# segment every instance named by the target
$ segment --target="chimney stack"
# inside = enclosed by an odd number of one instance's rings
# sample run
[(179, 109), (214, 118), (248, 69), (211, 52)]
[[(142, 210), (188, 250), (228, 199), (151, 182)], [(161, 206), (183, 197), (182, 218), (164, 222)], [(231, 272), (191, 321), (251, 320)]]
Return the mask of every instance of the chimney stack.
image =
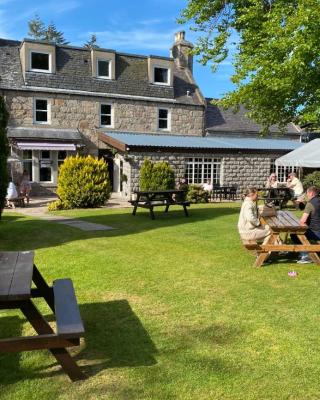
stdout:
[(193, 48), (193, 44), (192, 43), (185, 40), (185, 31), (180, 31), (175, 34), (175, 41), (171, 49), (171, 55), (174, 59), (175, 62), (179, 68), (188, 68), (192, 73), (193, 71), (193, 56), (191, 52)]

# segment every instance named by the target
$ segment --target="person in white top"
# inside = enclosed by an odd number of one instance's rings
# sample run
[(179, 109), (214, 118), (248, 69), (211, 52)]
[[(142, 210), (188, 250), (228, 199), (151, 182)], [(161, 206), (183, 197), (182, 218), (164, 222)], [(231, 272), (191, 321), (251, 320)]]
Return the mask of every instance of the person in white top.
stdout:
[(206, 184), (205, 182), (203, 185), (203, 189), (206, 191), (211, 192), (213, 189), (213, 185), (212, 185), (210, 180), (208, 180)]
[(279, 184), (279, 182), (275, 173), (272, 173), (269, 177), (266, 183), (265, 187), (268, 189), (273, 189), (278, 188)]
[(17, 189), (15, 185), (10, 178), (9, 184), (7, 190), (6, 200), (7, 204), (5, 204), (9, 207), (15, 208), (15, 206), (13, 200), (17, 199), (18, 198), (18, 194)]
[(268, 225), (261, 225), (258, 213), (258, 209), (257, 204), (258, 193), (257, 189), (253, 188), (248, 188), (244, 194), (244, 200), (242, 204), (238, 222), (238, 228), (239, 234), (242, 239), (249, 240), (256, 240), (257, 242), (261, 242), (266, 243), (270, 237), (271, 233), (270, 229)]
[(293, 203), (296, 205), (304, 201), (304, 189), (302, 183), (298, 178), (294, 172), (293, 172), (289, 174), (287, 182), (287, 186), (291, 189), (293, 196)]

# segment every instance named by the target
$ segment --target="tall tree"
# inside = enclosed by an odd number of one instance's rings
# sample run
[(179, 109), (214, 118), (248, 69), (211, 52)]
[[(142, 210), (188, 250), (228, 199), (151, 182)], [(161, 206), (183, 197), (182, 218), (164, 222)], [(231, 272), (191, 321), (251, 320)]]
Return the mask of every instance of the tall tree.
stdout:
[(54, 23), (52, 21), (47, 27), (37, 14), (34, 18), (28, 21), (28, 25), (29, 29), (28, 36), (36, 40), (40, 40), (47, 41), (52, 43), (61, 44), (69, 44), (64, 37), (64, 33), (62, 31), (58, 31)]
[(220, 103), (227, 107), (237, 107), (242, 103), (249, 111), (249, 116), (261, 123), (266, 131), (271, 124), (277, 124), (282, 128), (290, 121), (311, 122), (320, 127), (320, 13), (319, 0), (189, 0), (187, 6), (182, 12), (180, 23), (192, 23), (192, 28), (202, 33), (194, 49), (194, 53), (201, 56), (200, 61), (204, 64), (212, 62), (214, 70), (230, 54), (230, 40), (235, 32), (239, 39), (233, 55), (234, 74), (231, 79), (236, 86), (235, 90), (227, 92)]
[(64, 37), (64, 35), (62, 31), (58, 31), (54, 23), (52, 21), (47, 27), (44, 36), (44, 40), (58, 44), (66, 44), (70, 43), (66, 41)]
[(28, 21), (28, 25), (29, 29), (28, 36), (36, 40), (43, 40), (45, 35), (46, 28), (44, 22), (40, 19), (39, 15), (36, 14), (34, 18)]
[(3, 97), (0, 96), (0, 218), (1, 220), (2, 211), (4, 207), (8, 184), (8, 175), (7, 158), (9, 154), (9, 149), (7, 136), (6, 132), (6, 128), (8, 120), (8, 115)]
[(100, 47), (97, 44), (97, 36), (94, 34), (92, 34), (89, 40), (85, 43), (84, 42), (84, 47), (90, 49), (96, 49)]

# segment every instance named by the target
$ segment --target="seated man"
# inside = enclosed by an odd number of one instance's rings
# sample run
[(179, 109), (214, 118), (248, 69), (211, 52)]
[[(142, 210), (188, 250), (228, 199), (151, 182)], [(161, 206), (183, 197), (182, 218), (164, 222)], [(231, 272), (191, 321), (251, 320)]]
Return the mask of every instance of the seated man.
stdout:
[(293, 203), (297, 206), (299, 206), (299, 203), (304, 201), (304, 191), (302, 183), (293, 171), (292, 173), (290, 173), (287, 181), (287, 185), (291, 190), (293, 194), (293, 200), (292, 198)]
[[(306, 193), (308, 200), (306, 205), (302, 216), (300, 220), (300, 225), (307, 225), (308, 228), (305, 234), (308, 240), (313, 241), (320, 241), (320, 203), (319, 190), (316, 186), (312, 186), (307, 189)], [(303, 264), (312, 262), (309, 258), (307, 253), (301, 253), (300, 258), (296, 263)], [(300, 243), (298, 239), (295, 235), (290, 235), (294, 243)]]
[(9, 207), (15, 208), (15, 206), (13, 200), (17, 199), (18, 198), (18, 194), (17, 189), (11, 178), (10, 177), (9, 182), (6, 198), (6, 205)]

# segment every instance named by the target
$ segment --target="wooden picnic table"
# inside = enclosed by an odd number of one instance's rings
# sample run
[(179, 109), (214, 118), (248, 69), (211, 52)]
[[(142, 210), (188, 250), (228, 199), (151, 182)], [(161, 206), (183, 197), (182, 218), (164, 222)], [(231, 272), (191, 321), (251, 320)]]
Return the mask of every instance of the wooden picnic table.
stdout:
[(268, 203), (273, 202), (276, 206), (277, 204), (281, 210), (285, 205), (286, 205), (288, 201), (292, 199), (292, 192), (290, 188), (283, 186), (285, 187), (271, 188), (259, 188), (258, 191), (261, 192), (266, 192), (266, 195), (260, 198), (266, 203)]
[[(320, 264), (320, 259), (316, 252), (320, 252), (320, 244), (311, 244), (305, 234), (308, 226), (302, 226), (298, 218), (290, 212), (288, 211), (279, 210), (276, 216), (261, 217), (262, 224), (268, 225), (271, 230), (271, 235), (267, 243), (259, 245), (255, 248), (259, 254), (255, 264), (259, 268), (271, 253), (288, 252), (309, 252), (309, 255), (313, 262)], [(288, 235), (295, 234), (302, 244), (289, 244), (285, 243)], [(284, 238), (279, 237), (282, 234)]]
[(135, 217), (138, 206), (139, 207), (149, 209), (151, 219), (155, 219), (154, 211), (154, 207), (161, 206), (165, 206), (165, 212), (168, 212), (170, 206), (175, 205), (179, 205), (183, 207), (184, 211), (186, 217), (188, 217), (188, 212), (187, 207), (190, 206), (190, 202), (186, 201), (185, 198), (187, 190), (174, 189), (176, 190), (164, 190), (142, 191), (135, 191), (134, 193), (136, 197), (135, 199), (130, 201), (134, 208), (132, 213)]
[[(22, 252), (0, 252), (0, 309), (20, 309), (38, 334), (34, 336), (15, 337), (6, 339), (0, 339), (0, 352), (16, 352), (48, 349), (72, 381), (86, 378), (76, 363), (72, 358), (66, 348), (80, 345), (80, 337), (84, 336), (84, 329), (74, 291), (71, 279), (59, 279), (54, 282), (52, 288), (48, 285), (34, 263), (34, 251), (24, 251)], [(33, 302), (33, 298), (43, 298), (51, 309), (56, 319), (57, 333), (53, 330)], [(33, 282), (36, 287), (31, 287)]]

